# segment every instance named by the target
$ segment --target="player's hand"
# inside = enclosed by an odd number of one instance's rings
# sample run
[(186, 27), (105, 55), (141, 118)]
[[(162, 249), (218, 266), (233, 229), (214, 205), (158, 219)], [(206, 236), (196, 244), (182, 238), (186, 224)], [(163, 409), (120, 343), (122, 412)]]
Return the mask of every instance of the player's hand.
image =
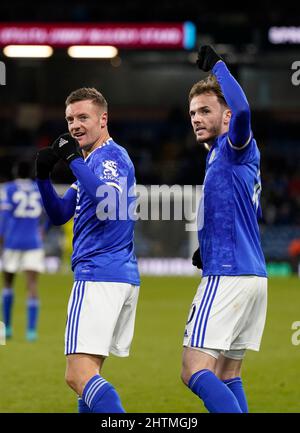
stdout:
[(66, 133), (61, 135), (56, 139), (52, 145), (52, 148), (55, 154), (61, 159), (62, 159), (69, 164), (72, 161), (77, 158), (82, 158), (82, 154), (81, 154), (77, 140), (72, 137), (69, 133)]
[(212, 69), (216, 63), (222, 59), (215, 51), (211, 46), (207, 45), (205, 45), (200, 48), (198, 52), (198, 58), (196, 62), (198, 67), (198, 68), (206, 72)]
[(194, 253), (192, 258), (192, 262), (193, 266), (195, 266), (199, 269), (203, 269), (203, 266), (200, 254), (200, 249), (198, 248)]
[(48, 147), (41, 150), (37, 153), (35, 163), (35, 174), (36, 178), (41, 179), (48, 179), (53, 168), (55, 164), (59, 161), (59, 157), (54, 153), (52, 148)]

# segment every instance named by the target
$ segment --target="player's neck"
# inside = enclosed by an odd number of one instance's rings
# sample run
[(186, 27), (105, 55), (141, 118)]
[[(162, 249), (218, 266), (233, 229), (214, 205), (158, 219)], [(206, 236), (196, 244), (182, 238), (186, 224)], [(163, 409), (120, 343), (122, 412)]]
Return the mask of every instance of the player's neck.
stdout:
[(103, 136), (99, 137), (99, 138), (89, 150), (83, 150), (83, 152), (84, 158), (85, 158), (96, 149), (102, 146), (110, 137), (110, 136), (107, 130), (106, 132)]
[(211, 139), (204, 143), (204, 147), (209, 151), (210, 151), (219, 136), (225, 134), (223, 133), (227, 133), (229, 129), (228, 125), (222, 125), (222, 128), (221, 126), (219, 134), (211, 138)]
[(210, 151), (214, 144), (218, 136), (217, 136), (212, 139), (208, 141), (203, 143), (206, 150)]

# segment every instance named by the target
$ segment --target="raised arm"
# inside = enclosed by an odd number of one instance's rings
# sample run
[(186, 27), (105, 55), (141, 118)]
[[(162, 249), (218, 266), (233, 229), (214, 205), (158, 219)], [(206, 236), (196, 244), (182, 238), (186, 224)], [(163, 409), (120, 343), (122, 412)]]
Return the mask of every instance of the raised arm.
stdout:
[(54, 166), (59, 160), (58, 156), (54, 153), (51, 147), (40, 150), (37, 154), (35, 164), (36, 180), (41, 196), (44, 207), (51, 221), (55, 225), (61, 225), (66, 223), (75, 213), (77, 191), (73, 187), (69, 188), (66, 192), (63, 197), (59, 197), (50, 181), (50, 173)]
[(233, 148), (240, 149), (244, 148), (249, 142), (251, 138), (251, 118), (249, 105), (246, 97), (240, 85), (231, 74), (226, 65), (218, 54), (214, 50), (211, 46), (203, 46), (199, 51), (197, 64), (199, 68), (205, 71), (211, 70), (216, 77), (228, 106), (232, 113), (228, 135), (229, 143)]
[(118, 206), (118, 194), (121, 189), (110, 185), (100, 179), (95, 175), (84, 161), (81, 154), (78, 150), (76, 140), (67, 133), (60, 136), (52, 145), (53, 151), (68, 164), (80, 184), (93, 202), (97, 205), (104, 199), (109, 200), (110, 204), (110, 210), (115, 210)]
[(118, 203), (117, 196), (119, 190), (113, 186), (111, 186), (99, 179), (91, 170), (82, 158), (76, 158), (70, 163), (70, 167), (72, 171), (75, 176), (80, 182), (85, 191), (89, 196), (92, 201), (97, 205), (105, 198), (105, 193), (110, 195), (110, 197), (116, 204)]
[(241, 149), (247, 145), (251, 138), (251, 123), (250, 118), (251, 118), (249, 105), (245, 95), (240, 85), (231, 74), (223, 61), (219, 61), (215, 65), (212, 70), (218, 81), (227, 104), (232, 112), (229, 128), (228, 137), (231, 146), (235, 148)]
[(63, 196), (64, 197), (59, 197), (54, 188), (50, 180), (48, 179), (40, 180), (42, 179), (36, 179), (37, 183), (41, 196), (44, 207), (49, 218), (51, 222), (55, 225), (62, 225), (71, 219), (75, 212), (77, 191), (73, 186), (68, 189)]

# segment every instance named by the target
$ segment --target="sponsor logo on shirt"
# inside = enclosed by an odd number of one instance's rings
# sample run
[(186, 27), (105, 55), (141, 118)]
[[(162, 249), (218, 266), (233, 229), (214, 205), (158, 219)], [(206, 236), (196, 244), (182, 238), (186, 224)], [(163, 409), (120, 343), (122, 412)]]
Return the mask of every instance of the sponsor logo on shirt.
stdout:
[(114, 161), (110, 160), (106, 160), (102, 162), (103, 168), (103, 177), (102, 175), (101, 179), (116, 179), (119, 175), (117, 168), (117, 163)]
[(110, 160), (106, 160), (102, 162), (102, 164), (104, 168), (103, 173), (105, 176), (110, 175), (115, 176), (113, 177), (118, 177), (117, 164), (115, 161)]

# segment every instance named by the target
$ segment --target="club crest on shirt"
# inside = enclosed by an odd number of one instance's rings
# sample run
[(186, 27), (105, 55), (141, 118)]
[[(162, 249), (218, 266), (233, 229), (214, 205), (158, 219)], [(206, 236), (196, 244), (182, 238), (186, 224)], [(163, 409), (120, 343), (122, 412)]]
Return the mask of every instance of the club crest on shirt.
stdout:
[(103, 171), (104, 177), (118, 177), (117, 164), (115, 161), (110, 160), (106, 160), (102, 162), (104, 169)]
[(211, 164), (215, 158), (216, 156), (216, 152), (214, 148), (210, 156), (208, 163)]

